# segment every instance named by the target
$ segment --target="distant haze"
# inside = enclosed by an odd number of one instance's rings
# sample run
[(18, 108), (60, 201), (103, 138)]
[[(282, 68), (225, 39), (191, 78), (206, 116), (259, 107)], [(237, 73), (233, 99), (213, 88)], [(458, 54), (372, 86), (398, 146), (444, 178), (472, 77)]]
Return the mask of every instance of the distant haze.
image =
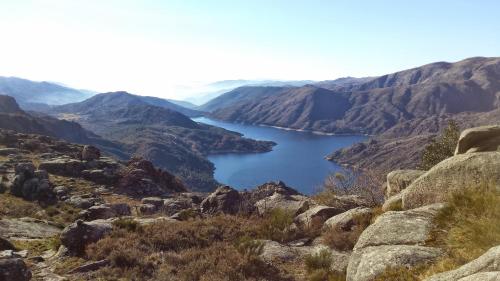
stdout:
[(206, 91), (199, 90), (214, 81), (247, 79), (252, 80), (327, 80), (345, 76), (363, 77), (380, 75), (437, 61), (455, 61), (474, 56), (499, 56), (500, 39), (498, 35), (500, 2), (491, 0), (475, 1), (447, 0), (399, 1), (393, 0), (371, 1), (299, 1), (279, 0), (233, 1), (225, 0), (207, 1), (173, 0), (168, 1), (86, 0), (67, 1), (63, 0), (3, 0), (0, 4), (0, 32), (2, 39), (0, 46), (0, 76), (14, 76), (39, 81), (58, 81), (78, 90), (82, 88), (103, 92), (124, 90), (135, 94), (177, 99), (206, 95)]

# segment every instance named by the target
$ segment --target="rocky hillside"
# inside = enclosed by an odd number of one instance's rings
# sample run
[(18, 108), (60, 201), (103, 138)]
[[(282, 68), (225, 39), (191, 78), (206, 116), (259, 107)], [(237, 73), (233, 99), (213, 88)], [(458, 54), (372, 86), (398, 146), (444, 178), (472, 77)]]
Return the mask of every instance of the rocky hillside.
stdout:
[(128, 152), (145, 158), (180, 177), (186, 184), (194, 189), (207, 191), (215, 188), (216, 183), (213, 177), (214, 168), (212, 163), (207, 160), (206, 156), (210, 154), (230, 152), (264, 152), (270, 150), (275, 143), (244, 138), (238, 133), (229, 131), (216, 127), (194, 122), (188, 117), (179, 112), (160, 106), (152, 105), (143, 101), (144, 97), (135, 96), (122, 92), (99, 94), (83, 102), (54, 107), (51, 111), (53, 115), (59, 118), (73, 120), (77, 122), (87, 129), (109, 140), (125, 144)]
[(28, 114), (20, 109), (14, 98), (0, 95), (0, 128), (3, 129), (13, 130), (22, 133), (27, 133), (40, 134), (60, 138), (72, 142), (84, 144), (92, 144), (100, 147), (116, 157), (123, 158), (128, 158), (129, 156), (122, 146), (118, 143), (106, 140), (95, 134), (82, 128), (78, 123), (57, 119), (46, 115), (35, 113)]
[(246, 280), (316, 280), (383, 281), (420, 280), (432, 281), (497, 280), (500, 276), (500, 188), (500, 175), (498, 168), (500, 161), (500, 126), (468, 129), (462, 133), (454, 156), (443, 161), (428, 171), (400, 170), (389, 173), (384, 191), (387, 199), (381, 207), (364, 194), (342, 194), (326, 190), (312, 198), (303, 195), (281, 182), (267, 183), (252, 190), (239, 192), (226, 185), (211, 193), (191, 193), (171, 174), (155, 168), (150, 161), (135, 158), (124, 164), (100, 155), (100, 151), (94, 147), (76, 145), (44, 136), (23, 134), (0, 130), (0, 280), (11, 281), (44, 280), (116, 280), (129, 278), (135, 280), (219, 280), (223, 281)]
[[(255, 94), (247, 88), (243, 99), (239, 100), (240, 94), (237, 90), (222, 96), (218, 99), (208, 103), (207, 108), (214, 118), (231, 121), (262, 124), (275, 126), (335, 133), (355, 133), (380, 134), (402, 123), (424, 118), (458, 114), (466, 112), (485, 113), (498, 108), (498, 93), (500, 89), (499, 70), (500, 58), (471, 58), (455, 63), (435, 63), (416, 68), (374, 78), (367, 82), (361, 83), (354, 82), (346, 87), (334, 87), (319, 83), (314, 87), (310, 85), (291, 89), (274, 89), (280, 94), (262, 95), (262, 89), (258, 87), (254, 88)], [(219, 101), (223, 96), (225, 100), (237, 99), (226, 105)], [(220, 103), (222, 106), (214, 107), (212, 103)], [(429, 128), (426, 133), (437, 133)], [(321, 89), (322, 85), (333, 90)], [(409, 132), (404, 131), (400, 136)]]

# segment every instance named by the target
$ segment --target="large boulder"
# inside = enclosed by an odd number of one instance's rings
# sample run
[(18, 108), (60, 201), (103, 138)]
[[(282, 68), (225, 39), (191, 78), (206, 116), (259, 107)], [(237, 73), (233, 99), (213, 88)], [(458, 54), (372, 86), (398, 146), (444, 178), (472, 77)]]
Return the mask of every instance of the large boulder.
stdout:
[(277, 182), (269, 182), (259, 186), (252, 190), (244, 193), (245, 198), (252, 204), (254, 204), (259, 201), (263, 199), (271, 196), (277, 193), (286, 196), (303, 195), (299, 193), (299, 192), (292, 188), (287, 186), (283, 181), (279, 181)]
[(374, 280), (387, 269), (400, 266), (411, 267), (421, 264), (431, 262), (442, 254), (442, 249), (424, 246), (432, 229), (432, 221), (439, 211), (443, 206), (443, 204), (435, 204), (412, 210), (398, 212), (390, 211), (381, 215), (362, 233), (354, 247), (347, 270), (347, 281), (367, 281)]
[(101, 239), (108, 233), (112, 230), (112, 225), (110, 221), (100, 220), (93, 221), (89, 222), (84, 222), (78, 219), (78, 221), (70, 225), (63, 230), (60, 237), (61, 241), (61, 244), (65, 246), (71, 254), (77, 255), (81, 255), (85, 252), (85, 247), (90, 244), (98, 241)]
[(27, 266), (22, 259), (18, 258), (5, 258), (0, 260), (0, 280), (5, 281), (26, 281), (30, 280), (32, 276), (31, 272)]
[(496, 125), (491, 126), (484, 126), (472, 128), (464, 130), (461, 134), (455, 151), (455, 155), (466, 153), (482, 152), (491, 151), (498, 151), (500, 144), (500, 126)]
[(298, 227), (303, 228), (313, 227), (316, 228), (321, 228), (326, 220), (334, 216), (343, 212), (344, 210), (333, 207), (325, 206), (319, 206), (313, 207), (297, 216), (294, 220)]
[(474, 188), (478, 187), (478, 183), (484, 183), (493, 184), (497, 186), (500, 182), (500, 175), (499, 171), (500, 163), (500, 152), (480, 152), (476, 153), (460, 154), (447, 159), (439, 163), (417, 179), (408, 187), (402, 193), (402, 207), (405, 209), (410, 209), (435, 203), (445, 202), (451, 193), (469, 188)]
[(202, 201), (200, 206), (202, 213), (209, 214), (223, 213), (230, 214), (235, 214), (241, 210), (242, 206), (242, 198), (238, 191), (228, 186), (223, 186), (218, 188), (206, 198)]
[(85, 145), (82, 150), (81, 155), (81, 159), (85, 161), (90, 161), (99, 159), (101, 155), (101, 153), (99, 149), (93, 146), (89, 145)]
[(34, 239), (40, 239), (52, 237), (58, 235), (62, 230), (54, 224), (50, 222), (35, 219), (31, 218), (20, 218), (18, 219), (0, 219), (0, 236), (7, 238)]
[(310, 200), (308, 197), (300, 195), (286, 195), (279, 193), (275, 193), (270, 196), (260, 200), (255, 203), (255, 206), (261, 215), (274, 209), (282, 209), (292, 213), (295, 216), (305, 211), (309, 208), (310, 204)]
[[(424, 280), (426, 281), (462, 281), (469, 280), (467, 281), (482, 280), (500, 280), (500, 246), (497, 246), (490, 249), (484, 254), (478, 258), (454, 270), (442, 273), (436, 274)], [(495, 277), (499, 279), (488, 279)]]
[(419, 170), (396, 170), (387, 174), (387, 182), (385, 194), (386, 198), (391, 197), (399, 193), (407, 187), (415, 180), (423, 174), (425, 173), (425, 171)]

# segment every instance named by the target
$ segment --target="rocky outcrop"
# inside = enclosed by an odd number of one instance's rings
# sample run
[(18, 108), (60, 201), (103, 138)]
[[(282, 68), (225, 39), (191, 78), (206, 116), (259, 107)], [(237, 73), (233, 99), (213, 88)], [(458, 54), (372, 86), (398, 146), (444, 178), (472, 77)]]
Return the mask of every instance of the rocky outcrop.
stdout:
[(309, 228), (307, 227), (321, 228), (325, 221), (334, 216), (343, 212), (343, 210), (334, 207), (322, 206), (315, 206), (295, 217), (294, 222), (301, 228)]
[(480, 152), (476, 153), (460, 154), (442, 161), (421, 176), (402, 192), (402, 207), (405, 209), (411, 209), (435, 203), (445, 202), (452, 191), (458, 191), (470, 188), (477, 188), (479, 182), (489, 183), (494, 185), (500, 183), (500, 174), (498, 168), (500, 165), (500, 152)]
[(90, 221), (101, 219), (106, 219), (116, 217), (131, 216), (131, 210), (128, 204), (122, 203), (116, 203), (114, 204), (104, 204), (96, 206), (93, 206), (84, 211), (80, 212), (80, 217), (85, 220)]
[(239, 192), (232, 188), (228, 186), (223, 186), (218, 188), (206, 198), (201, 202), (201, 212), (205, 214), (214, 214), (218, 213), (235, 214), (239, 212), (242, 208), (243, 201), (241, 196)]
[(260, 200), (255, 203), (255, 206), (260, 214), (262, 215), (274, 209), (282, 209), (293, 214), (295, 216), (305, 211), (310, 207), (311, 201), (308, 197), (300, 195), (286, 195), (279, 193), (275, 193), (270, 196)]
[(437, 274), (424, 280), (427, 281), (476, 281), (500, 280), (498, 279), (494, 279), (500, 277), (500, 246), (497, 246), (490, 249), (480, 257), (454, 270), (442, 273)]
[(325, 221), (323, 225), (323, 231), (335, 230), (336, 231), (350, 232), (355, 228), (365, 228), (369, 223), (373, 215), (372, 209), (368, 208), (361, 208), (355, 208), (340, 214), (334, 216)]
[(47, 160), (42, 161), (39, 166), (39, 168), (48, 171), (49, 173), (64, 176), (78, 177), (81, 175), (82, 171), (86, 169), (85, 163), (79, 160), (71, 158), (67, 156), (62, 156), (60, 157), (54, 158)]
[(85, 252), (85, 247), (89, 244), (96, 242), (102, 238), (108, 233), (112, 230), (112, 226), (109, 221), (99, 220), (88, 222), (84, 222), (78, 219), (78, 221), (70, 225), (63, 230), (60, 237), (62, 245), (66, 247), (71, 254), (77, 255), (81, 255)]
[(494, 126), (484, 126), (472, 128), (464, 130), (461, 134), (455, 151), (455, 155), (466, 153), (480, 152), (493, 151), (498, 151), (500, 144), (500, 126), (496, 125)]
[(347, 270), (347, 281), (368, 281), (376, 279), (378, 275), (382, 273), (388, 268), (402, 266), (411, 267), (419, 264), (431, 262), (442, 254), (441, 249), (424, 246), (432, 227), (432, 221), (439, 209), (443, 207), (441, 203), (412, 210), (397, 212), (387, 212), (378, 217), (375, 222), (366, 229), (361, 235), (354, 248)]
[(39, 239), (52, 237), (58, 235), (62, 230), (54, 224), (49, 222), (35, 219), (31, 218), (21, 218), (17, 219), (0, 219), (0, 237), (10, 238), (33, 239)]
[(120, 179), (117, 184), (118, 189), (131, 196), (138, 197), (145, 197), (165, 195), (166, 194), (176, 192), (182, 192), (186, 191), (186, 188), (179, 179), (166, 171), (164, 171), (155, 168), (151, 162), (141, 158), (132, 158), (124, 169), (120, 173)]
[(22, 259), (18, 258), (5, 258), (0, 260), (0, 280), (5, 281), (28, 281), (32, 278), (32, 273)]
[(52, 189), (53, 187), (49, 180), (48, 173), (44, 170), (35, 170), (33, 163), (21, 163), (16, 165), (15, 170), (15, 176), (10, 186), (10, 190), (13, 195), (32, 201), (37, 200), (48, 202), (53, 202), (56, 198)]
[(387, 174), (387, 184), (385, 192), (386, 199), (387, 198), (391, 197), (399, 193), (407, 187), (415, 180), (423, 174), (425, 173), (425, 171), (419, 170), (396, 170)]

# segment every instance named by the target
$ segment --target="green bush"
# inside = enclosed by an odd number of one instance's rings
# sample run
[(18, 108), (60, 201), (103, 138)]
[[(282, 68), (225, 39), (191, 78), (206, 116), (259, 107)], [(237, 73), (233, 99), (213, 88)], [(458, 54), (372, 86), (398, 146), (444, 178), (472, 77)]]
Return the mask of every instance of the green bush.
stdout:
[(333, 260), (331, 251), (324, 249), (319, 252), (319, 253), (306, 256), (305, 259), (306, 270), (308, 274), (308, 281), (338, 281), (345, 280), (345, 275), (340, 273), (332, 271), (331, 267)]
[(296, 238), (296, 233), (289, 227), (293, 224), (294, 215), (292, 212), (282, 209), (278, 208), (272, 210), (266, 214), (260, 226), (259, 231), (261, 238), (276, 241), (281, 243), (290, 241)]
[(431, 143), (425, 147), (423, 152), (419, 169), (428, 170), (440, 162), (454, 155), (454, 152), (459, 139), (460, 131), (458, 125), (455, 121), (451, 120), (448, 124), (447, 128), (443, 131), (441, 135), (435, 139), (431, 141)]

